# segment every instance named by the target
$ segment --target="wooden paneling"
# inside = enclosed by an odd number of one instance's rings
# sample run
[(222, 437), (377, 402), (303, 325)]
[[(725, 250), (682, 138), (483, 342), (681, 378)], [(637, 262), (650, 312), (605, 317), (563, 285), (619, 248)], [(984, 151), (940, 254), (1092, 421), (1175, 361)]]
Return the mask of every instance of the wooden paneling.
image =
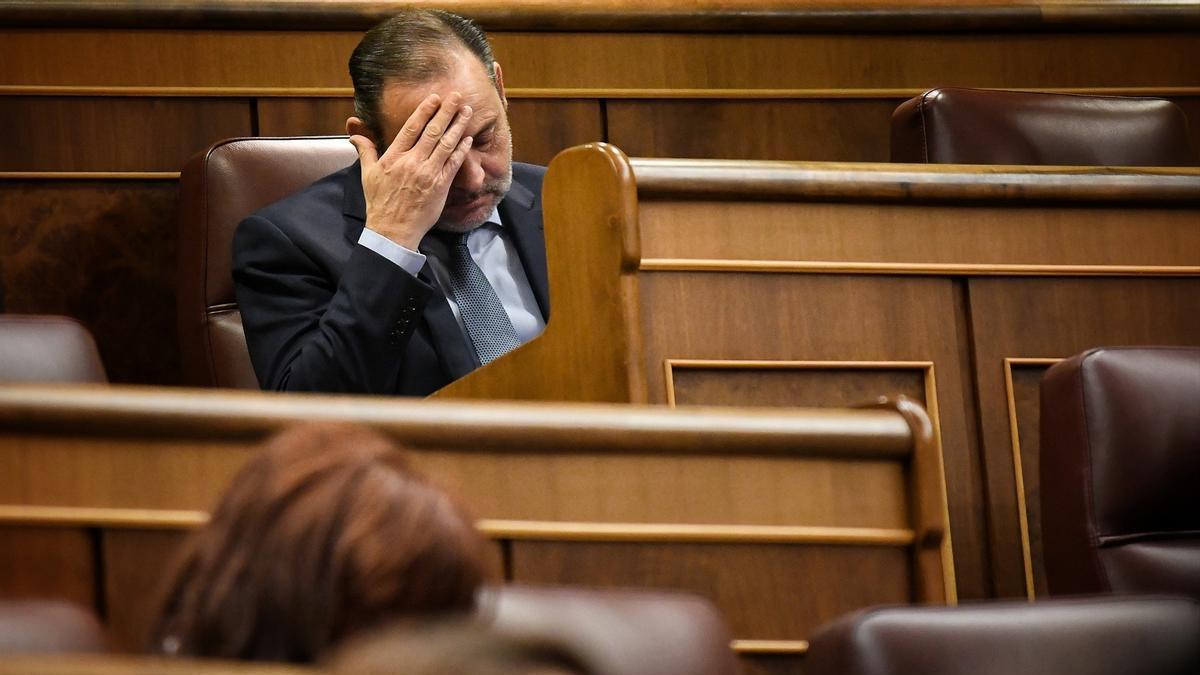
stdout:
[[(643, 259), (663, 259), (807, 261), (849, 263), (901, 263), (900, 268), (927, 265), (976, 266), (1068, 265), (1197, 266), (1195, 251), (1200, 250), (1200, 228), (1192, 227), (1197, 213), (1190, 207), (1156, 210), (1153, 218), (1145, 218), (1141, 209), (1123, 205), (1021, 204), (1014, 198), (1003, 206), (992, 206), (983, 201), (954, 204), (806, 203), (726, 202), (699, 201), (688, 203), (644, 202), (639, 223), (643, 234)], [(728, 235), (730, 223), (753, 225), (739, 228), (735, 238)]]
[[(995, 589), (999, 596), (1023, 596), (1027, 594), (1020, 541), (1010, 428), (1004, 378), (1004, 358), (1065, 357), (1095, 346), (1164, 344), (1200, 345), (1200, 279), (1183, 279), (973, 279), (969, 282), (973, 340), (989, 501)], [(1035, 464), (1023, 468), (1027, 509), (1036, 510), (1038, 488)], [(1019, 429), (1023, 460), (1036, 454), (1036, 435), (1026, 418)], [(1025, 390), (1019, 400), (1018, 420), (1032, 408)]]
[[(911, 582), (908, 552), (895, 548), (758, 545), (727, 546), (718, 544), (660, 545), (649, 543), (595, 543), (515, 542), (513, 552), (513, 572), (515, 581), (575, 584), (597, 587), (636, 586), (685, 590), (707, 596), (721, 609), (736, 639), (805, 639), (819, 623), (853, 609), (875, 604), (906, 603), (911, 601)], [(870, 583), (854, 582), (870, 578)]]
[(607, 139), (603, 123), (602, 102), (597, 100), (516, 99), (509, 97), (509, 119), (512, 127), (514, 140), (514, 160), (546, 165), (556, 155), (566, 148)]
[(925, 397), (925, 377), (921, 369), (850, 367), (845, 368), (799, 367), (737, 367), (735, 362), (729, 367), (677, 366), (672, 369), (674, 398), (676, 405), (747, 405), (771, 407), (848, 407), (872, 403), (880, 396), (906, 396), (928, 407)]
[(345, 125), (347, 118), (353, 114), (353, 99), (347, 96), (341, 97), (297, 97), (261, 98), (256, 101), (258, 134), (264, 136), (346, 135)]
[(803, 655), (789, 654), (739, 654), (739, 660), (743, 675), (803, 675)]
[[(514, 137), (514, 160), (545, 165), (564, 148), (604, 139), (601, 102), (595, 100), (509, 99), (509, 117)], [(257, 101), (259, 134), (265, 136), (344, 135), (346, 118), (354, 113), (351, 98), (264, 98)]]
[[(1018, 30), (1149, 27), (1196, 26), (1195, 2), (1145, 3), (1138, 0), (1107, 0), (1103, 3), (1067, 3), (1051, 0), (1017, 3), (1010, 0), (924, 0), (918, 4), (902, 0), (874, 0), (834, 5), (822, 0), (694, 0), (682, 5), (676, 0), (594, 0), (583, 5), (573, 0), (512, 0), (499, 5), (492, 0), (412, 0), (405, 5), (444, 8), (475, 19), (490, 30), (653, 30), (714, 32), (845, 31)], [(269, 3), (189, 0), (148, 6), (143, 0), (84, 0), (68, 3), (6, 2), (3, 19), (17, 26), (114, 26), (190, 28), (225, 28), (284, 27), (303, 30), (338, 28), (366, 29), (388, 14), (388, 4), (370, 0), (297, 0)]]
[(179, 171), (188, 158), (218, 140), (252, 133), (249, 101), (236, 99), (215, 99), (0, 97), (0, 119), (4, 120), (4, 142), (0, 144), (0, 171)]
[[(846, 277), (800, 274), (663, 273), (641, 274), (640, 283), (645, 334), (645, 368), (652, 402), (666, 402), (663, 359), (728, 359), (802, 361), (929, 361), (935, 363), (939, 415), (960, 597), (986, 596), (982, 486), (975, 443), (968, 421), (973, 415), (964, 339), (965, 321), (960, 291), (952, 280), (930, 278)], [(857, 405), (891, 392), (897, 383), (883, 378), (869, 384), (881, 388), (871, 393), (865, 381), (843, 377), (839, 385), (851, 382), (845, 391), (825, 394), (832, 399), (864, 396)]]
[[(497, 32), (491, 36), (498, 61), (504, 66), (507, 85), (512, 88), (587, 90), (890, 89), (918, 90), (934, 86), (967, 86), (1013, 88), (1196, 87), (1194, 64), (1200, 49), (1200, 34), (1163, 32), (1137, 33), (820, 34), (764, 35), (553, 32)], [(9, 85), (123, 87), (189, 87), (288, 90), (300, 88), (348, 91), (345, 62), (361, 36), (359, 32), (286, 31), (48, 30), (0, 30), (0, 62), (6, 62)]]
[(871, 99), (720, 101), (705, 100), (653, 101), (609, 101), (608, 106), (609, 141), (633, 157), (667, 157), (888, 162), (891, 112), (903, 99)]
[(114, 647), (121, 651), (141, 652), (148, 648), (149, 632), (159, 609), (161, 595), (175, 570), (175, 562), (182, 552), (188, 532), (175, 530), (131, 530), (109, 529), (103, 532), (104, 590), (108, 612), (107, 623)]
[(70, 601), (85, 607), (94, 607), (98, 596), (95, 562), (97, 558), (91, 534), (83, 529), (65, 529), (0, 525), (0, 592), (0, 598), (61, 599)]
[(93, 332), (110, 379), (116, 382), (173, 384), (179, 382), (179, 361), (175, 322), (176, 188), (174, 182), (92, 181), (0, 181), (0, 264), (8, 312), (66, 314), (80, 320)]

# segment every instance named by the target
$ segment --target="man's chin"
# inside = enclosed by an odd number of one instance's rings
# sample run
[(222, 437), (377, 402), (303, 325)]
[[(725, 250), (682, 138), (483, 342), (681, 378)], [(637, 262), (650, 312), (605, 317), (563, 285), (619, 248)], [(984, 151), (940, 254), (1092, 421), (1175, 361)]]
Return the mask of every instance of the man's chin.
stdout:
[(450, 206), (445, 209), (435, 228), (440, 230), (459, 234), (469, 232), (476, 229), (487, 221), (499, 202), (499, 198), (493, 198), (478, 206), (465, 211), (459, 211)]

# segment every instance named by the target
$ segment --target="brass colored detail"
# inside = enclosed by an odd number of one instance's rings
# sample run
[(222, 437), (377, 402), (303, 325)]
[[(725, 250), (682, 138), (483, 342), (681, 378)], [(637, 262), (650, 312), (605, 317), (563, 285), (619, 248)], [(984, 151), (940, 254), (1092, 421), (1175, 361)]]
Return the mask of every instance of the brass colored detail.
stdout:
[(803, 654), (808, 651), (809, 643), (803, 640), (732, 640), (731, 645), (732, 649), (740, 654)]
[(557, 541), (633, 541), (638, 542), (751, 543), (835, 545), (908, 547), (914, 543), (916, 537), (911, 529), (793, 526), (716, 525), (620, 523), (552, 522), (494, 520), (481, 520), (476, 525), (488, 538)]
[(143, 509), (76, 507), (0, 505), (0, 523), (5, 525), (153, 529), (190, 529), (205, 524), (210, 517), (207, 513), (199, 511)]
[(1183, 277), (1200, 276), (1200, 266), (1135, 266), (1113, 265), (1007, 265), (985, 264), (894, 263), (822, 261), (691, 259), (644, 258), (638, 268), (642, 271), (786, 273), (809, 274), (869, 274), (951, 276), (1132, 276)]
[(0, 180), (42, 180), (121, 181), (167, 181), (178, 180), (181, 172), (109, 172), (101, 171), (85, 172), (51, 171), (49, 172), (0, 172)]
[(1007, 405), (1010, 429), (1012, 457), (1013, 461), (1024, 571), (1027, 598), (1031, 601), (1035, 600), (1035, 587), (1025, 491), (1012, 372), (1014, 366), (1054, 365), (1063, 359), (1057, 358), (1005, 358), (1003, 362)]

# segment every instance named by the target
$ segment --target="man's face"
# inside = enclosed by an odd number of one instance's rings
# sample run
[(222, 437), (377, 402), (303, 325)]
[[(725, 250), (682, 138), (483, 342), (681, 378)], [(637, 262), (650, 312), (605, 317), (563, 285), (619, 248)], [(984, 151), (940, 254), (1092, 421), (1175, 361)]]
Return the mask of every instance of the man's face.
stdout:
[(435, 227), (452, 232), (467, 232), (484, 223), (510, 188), (512, 179), (512, 139), (507, 117), (500, 68), (496, 66), (498, 87), (493, 85), (480, 61), (466, 49), (452, 49), (445, 55), (449, 65), (446, 74), (424, 83), (414, 84), (394, 82), (385, 86), (380, 103), (380, 118), (384, 139), (376, 139), (380, 153), (391, 143), (415, 109), (430, 93), (437, 93), (443, 98), (455, 91), (463, 96), (463, 103), (474, 109), (464, 134), (473, 136), (473, 144), (451, 185), (443, 211)]

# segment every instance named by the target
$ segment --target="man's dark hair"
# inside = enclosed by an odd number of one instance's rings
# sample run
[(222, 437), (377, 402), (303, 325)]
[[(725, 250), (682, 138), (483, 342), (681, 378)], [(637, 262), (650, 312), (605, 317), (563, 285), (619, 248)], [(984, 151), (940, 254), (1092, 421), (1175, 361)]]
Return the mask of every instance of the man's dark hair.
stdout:
[(426, 82), (448, 71), (446, 51), (463, 46), (479, 59), (492, 83), (496, 84), (493, 52), (485, 34), (473, 20), (442, 10), (412, 9), (405, 10), (370, 29), (363, 37), (350, 57), (349, 70), (354, 89), (355, 115), (361, 119), (374, 136), (375, 143), (385, 144), (391, 139), (383, 139), (379, 105), (384, 87), (390, 82), (413, 83)]

